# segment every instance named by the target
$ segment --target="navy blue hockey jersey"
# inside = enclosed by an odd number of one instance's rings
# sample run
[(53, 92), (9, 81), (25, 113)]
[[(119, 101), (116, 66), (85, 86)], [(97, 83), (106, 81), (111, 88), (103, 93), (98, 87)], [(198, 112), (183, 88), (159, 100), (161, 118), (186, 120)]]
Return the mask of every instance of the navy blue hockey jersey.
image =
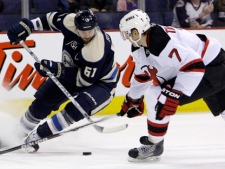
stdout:
[(99, 81), (102, 81), (108, 83), (112, 83), (117, 81), (118, 68), (115, 61), (114, 52), (114, 48), (110, 36), (103, 31), (99, 28), (97, 28), (96, 34), (90, 42), (86, 44), (82, 42), (82, 39), (78, 35), (78, 33), (74, 21), (76, 14), (74, 13), (64, 13), (52, 12), (45, 15), (36, 19), (32, 20), (35, 30), (48, 30), (57, 31), (62, 33), (64, 37), (62, 51), (62, 61), (66, 67), (77, 67), (77, 72), (73, 77), (76, 81), (76, 86), (81, 87), (87, 87)]

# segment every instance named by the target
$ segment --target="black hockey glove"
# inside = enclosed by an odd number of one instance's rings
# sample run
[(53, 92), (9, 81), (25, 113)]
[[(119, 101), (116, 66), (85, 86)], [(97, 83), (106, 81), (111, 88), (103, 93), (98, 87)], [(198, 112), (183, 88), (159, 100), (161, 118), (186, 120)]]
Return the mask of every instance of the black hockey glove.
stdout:
[(7, 34), (11, 44), (17, 44), (21, 41), (19, 40), (23, 40), (25, 41), (28, 36), (33, 32), (34, 28), (34, 27), (31, 21), (25, 18), (23, 18), (19, 23), (12, 25), (9, 29)]
[(59, 78), (63, 78), (65, 75), (65, 67), (63, 63), (51, 61), (52, 60), (41, 60), (41, 63), (35, 62), (34, 65), (36, 69), (39, 73), (41, 75), (45, 77), (47, 77), (48, 76), (46, 71), (43, 69), (47, 68), (55, 77)]
[(125, 116), (123, 115), (127, 114), (127, 117), (130, 118), (142, 115), (144, 112), (144, 103), (143, 101), (144, 97), (141, 98), (134, 102), (132, 100), (128, 95), (129, 94), (127, 94), (123, 103), (122, 106), (120, 113), (121, 116)]
[(182, 92), (175, 90), (171, 90), (170, 88), (166, 87), (167, 88), (163, 88), (160, 95), (158, 99), (158, 101), (155, 107), (156, 115), (156, 120), (161, 120), (166, 116), (174, 115), (176, 112), (177, 108), (179, 104), (179, 99), (183, 94)]

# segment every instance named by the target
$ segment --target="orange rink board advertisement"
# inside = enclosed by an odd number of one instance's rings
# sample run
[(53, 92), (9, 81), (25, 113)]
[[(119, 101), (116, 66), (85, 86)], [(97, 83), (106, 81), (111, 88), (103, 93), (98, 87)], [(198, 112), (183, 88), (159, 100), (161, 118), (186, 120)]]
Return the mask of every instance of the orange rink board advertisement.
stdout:
[[(6, 32), (0, 33), (0, 111), (7, 112), (20, 116), (24, 113), (34, 98), (33, 95), (38, 88), (45, 82), (47, 78), (41, 77), (33, 66), (35, 61), (33, 57), (20, 45), (10, 45)], [(115, 114), (120, 110), (124, 97), (129, 90), (130, 82), (133, 77), (133, 72), (135, 65), (131, 56), (131, 46), (129, 41), (123, 41), (118, 31), (105, 31), (111, 36), (114, 46), (116, 60), (119, 66), (120, 76), (115, 98), (113, 99), (112, 103), (99, 113), (99, 115)], [(61, 33), (43, 32), (44, 33), (35, 32), (29, 36), (25, 42), (26, 44), (34, 53), (40, 59), (47, 59), (57, 61), (61, 61), (61, 53), (63, 37)], [(193, 103), (178, 107), (178, 112), (196, 112), (209, 111), (209, 110), (205, 103), (201, 100), (200, 100)], [(224, 48), (225, 46), (225, 40), (223, 36), (225, 30), (221, 29), (202, 29), (200, 30), (190, 30), (191, 32), (198, 33), (202, 33), (217, 38), (221, 43)], [(61, 110), (66, 103), (60, 107)]]

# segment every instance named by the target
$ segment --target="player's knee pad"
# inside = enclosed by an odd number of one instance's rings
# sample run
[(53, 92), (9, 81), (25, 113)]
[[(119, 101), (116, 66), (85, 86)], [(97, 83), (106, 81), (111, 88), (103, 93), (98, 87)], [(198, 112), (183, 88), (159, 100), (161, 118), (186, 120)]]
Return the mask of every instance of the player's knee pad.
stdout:
[(38, 119), (43, 119), (47, 117), (51, 112), (51, 108), (48, 107), (44, 105), (37, 99), (35, 99), (30, 106), (29, 109), (30, 112), (33, 116), (34, 117)]
[[(73, 121), (78, 121), (84, 118), (84, 116), (82, 114), (72, 102), (71, 102), (67, 104), (65, 108), (66, 113), (71, 117), (75, 120)], [(76, 100), (77, 102), (85, 112), (89, 115), (90, 115), (91, 107), (88, 102), (86, 98), (84, 97), (77, 97)]]

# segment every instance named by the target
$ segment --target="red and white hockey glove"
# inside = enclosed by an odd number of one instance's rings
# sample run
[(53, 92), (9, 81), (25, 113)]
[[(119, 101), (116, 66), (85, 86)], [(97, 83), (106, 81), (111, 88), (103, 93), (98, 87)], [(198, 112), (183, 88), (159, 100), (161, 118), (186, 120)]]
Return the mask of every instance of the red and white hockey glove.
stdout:
[(183, 94), (182, 92), (175, 90), (171, 90), (170, 88), (166, 87), (167, 88), (163, 88), (159, 97), (158, 96), (158, 101), (155, 107), (156, 115), (156, 120), (162, 120), (165, 116), (174, 115), (176, 112), (177, 108), (179, 104), (179, 99)]
[(142, 115), (144, 112), (144, 103), (143, 101), (144, 97), (140, 98), (141, 99), (135, 100), (135, 101), (131, 99), (127, 94), (121, 108), (120, 115), (123, 116), (126, 114), (127, 114), (127, 117), (130, 118)]

